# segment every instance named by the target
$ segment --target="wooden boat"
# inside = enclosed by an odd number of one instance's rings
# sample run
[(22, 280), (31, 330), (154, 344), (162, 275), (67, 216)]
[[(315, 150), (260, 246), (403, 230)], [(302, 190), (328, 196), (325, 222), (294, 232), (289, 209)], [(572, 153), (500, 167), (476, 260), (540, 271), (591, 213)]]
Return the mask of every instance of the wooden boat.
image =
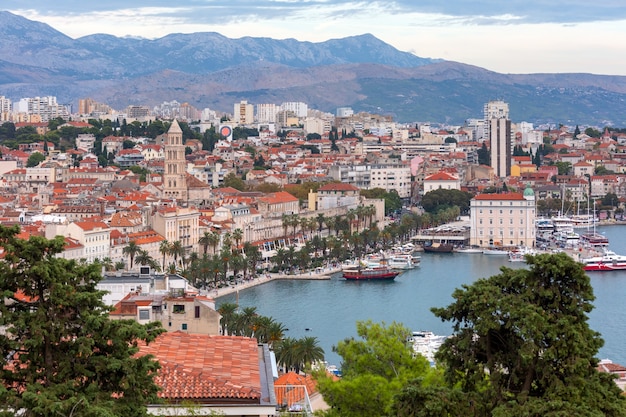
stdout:
[(452, 253), (454, 249), (454, 245), (450, 243), (428, 242), (423, 245), (424, 252), (441, 253)]
[(386, 266), (380, 266), (376, 267), (371, 267), (351, 269), (347, 269), (343, 271), (343, 277), (347, 280), (392, 280), (401, 273), (400, 271), (394, 270)]

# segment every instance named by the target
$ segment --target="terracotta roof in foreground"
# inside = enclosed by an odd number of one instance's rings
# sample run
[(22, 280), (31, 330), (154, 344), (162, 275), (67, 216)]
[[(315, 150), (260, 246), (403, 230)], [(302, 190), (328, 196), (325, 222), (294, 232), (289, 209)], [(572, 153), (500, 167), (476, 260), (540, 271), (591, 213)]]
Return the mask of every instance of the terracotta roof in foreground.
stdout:
[(257, 402), (261, 400), (261, 385), (257, 339), (231, 336), (215, 336), (177, 332), (169, 332), (161, 335), (149, 345), (141, 345), (139, 355), (152, 354), (162, 364), (155, 381), (162, 389), (158, 395), (163, 398), (196, 399), (233, 399)]

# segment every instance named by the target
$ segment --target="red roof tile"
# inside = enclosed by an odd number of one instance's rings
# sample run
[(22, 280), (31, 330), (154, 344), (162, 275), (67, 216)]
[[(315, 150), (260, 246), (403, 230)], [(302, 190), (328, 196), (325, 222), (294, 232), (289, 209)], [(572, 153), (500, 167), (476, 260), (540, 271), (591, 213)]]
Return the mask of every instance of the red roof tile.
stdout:
[(154, 381), (162, 388), (159, 394), (161, 398), (178, 399), (234, 399), (259, 401), (261, 396), (261, 387), (257, 340), (250, 338), (227, 336), (214, 336), (176, 332), (169, 332), (161, 335), (154, 341), (148, 345), (140, 347), (139, 355), (152, 354), (160, 363), (162, 367)]

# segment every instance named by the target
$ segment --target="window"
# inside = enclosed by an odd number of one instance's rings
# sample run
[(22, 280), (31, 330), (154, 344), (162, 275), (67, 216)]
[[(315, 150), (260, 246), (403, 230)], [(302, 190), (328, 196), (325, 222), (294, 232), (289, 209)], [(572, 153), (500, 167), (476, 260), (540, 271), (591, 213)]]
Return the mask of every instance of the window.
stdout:
[(181, 329), (183, 330), (187, 330), (187, 325), (186, 323), (182, 323)]
[(194, 309), (194, 317), (196, 318), (200, 318), (200, 306), (195, 306)]
[(185, 306), (183, 305), (176, 305), (176, 303), (173, 307), (173, 313), (178, 313), (180, 314), (185, 312)]
[(147, 309), (140, 309), (139, 312), (139, 320), (149, 320), (150, 318), (150, 311)]

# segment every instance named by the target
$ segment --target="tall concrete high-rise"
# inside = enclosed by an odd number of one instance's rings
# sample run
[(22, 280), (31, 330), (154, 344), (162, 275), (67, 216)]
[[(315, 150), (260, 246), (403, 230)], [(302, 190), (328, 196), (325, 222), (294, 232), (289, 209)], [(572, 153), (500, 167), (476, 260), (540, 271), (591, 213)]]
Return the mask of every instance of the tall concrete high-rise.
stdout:
[(186, 170), (185, 147), (182, 141), (182, 131), (176, 119), (174, 119), (167, 133), (166, 141), (164, 145), (165, 159), (163, 181), (163, 185), (164, 197), (174, 199), (178, 202), (187, 203), (188, 199), (188, 190), (186, 182)]
[(485, 126), (488, 133), (488, 137), (490, 145), (491, 161), (491, 166), (498, 177), (505, 177), (510, 175), (511, 169), (512, 145), (512, 141), (511, 122), (509, 118), (509, 110), (508, 103), (501, 101), (491, 101), (486, 104), (484, 109), (485, 119)]

